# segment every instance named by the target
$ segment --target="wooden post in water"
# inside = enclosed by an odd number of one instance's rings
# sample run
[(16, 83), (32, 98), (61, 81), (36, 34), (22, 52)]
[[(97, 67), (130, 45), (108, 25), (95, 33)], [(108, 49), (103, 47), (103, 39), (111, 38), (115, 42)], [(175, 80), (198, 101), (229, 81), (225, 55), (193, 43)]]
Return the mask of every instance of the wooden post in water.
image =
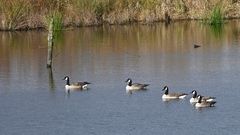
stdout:
[(55, 83), (53, 74), (52, 69), (53, 68), (48, 68), (49, 78), (49, 87), (51, 91), (54, 91), (55, 89)]
[(53, 40), (54, 40), (53, 37), (54, 39), (53, 34), (53, 30), (54, 32), (53, 27), (53, 18), (52, 18), (49, 25), (48, 36), (48, 47), (47, 62), (47, 68), (51, 68), (52, 66), (52, 59), (53, 47), (54, 43)]

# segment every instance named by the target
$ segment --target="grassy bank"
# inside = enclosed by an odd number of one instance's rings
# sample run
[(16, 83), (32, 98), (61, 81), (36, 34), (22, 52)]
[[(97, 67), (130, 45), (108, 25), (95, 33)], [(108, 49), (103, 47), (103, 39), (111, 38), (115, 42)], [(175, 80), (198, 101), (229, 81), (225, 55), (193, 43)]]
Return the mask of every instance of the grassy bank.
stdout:
[(220, 10), (223, 18), (240, 18), (240, 1), (234, 0), (203, 0), (199, 1), (185, 0), (36, 0), (0, 0), (0, 29), (3, 30), (35, 29), (38, 28), (46, 28), (50, 17), (52, 17), (56, 19), (59, 28), (63, 26), (65, 27), (72, 26), (72, 27), (79, 26), (87, 26), (107, 24), (125, 24), (133, 22), (137, 22), (146, 24), (158, 21), (163, 21), (169, 18), (173, 20), (186, 19), (203, 19), (210, 18), (211, 14), (216, 6)]

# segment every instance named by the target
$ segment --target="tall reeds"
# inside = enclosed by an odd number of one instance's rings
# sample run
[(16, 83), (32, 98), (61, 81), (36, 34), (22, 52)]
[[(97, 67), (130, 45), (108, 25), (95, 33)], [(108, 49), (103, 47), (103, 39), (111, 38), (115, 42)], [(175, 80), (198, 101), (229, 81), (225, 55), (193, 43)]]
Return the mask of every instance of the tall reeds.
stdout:
[(24, 29), (28, 27), (28, 18), (27, 18), (29, 15), (31, 7), (29, 2), (25, 0), (1, 0), (0, 8), (2, 13), (1, 20), (2, 20), (1, 25), (2, 25), (1, 28), (3, 30), (11, 30)]
[(217, 7), (214, 7), (210, 14), (210, 16), (208, 22), (210, 25), (219, 25), (223, 24), (223, 14), (221, 8), (219, 6), (215, 6)]
[[(207, 22), (212, 25), (217, 24), (223, 23), (223, 18), (225, 15), (224, 13), (229, 13), (229, 14), (240, 17), (240, 13), (238, 12), (240, 7), (240, 1), (229, 2), (228, 0), (221, 0), (220, 4), (221, 3), (228, 3), (223, 6), (232, 8), (225, 8), (223, 13), (222, 8), (215, 5), (219, 5), (217, 0), (201, 1), (179, 0), (0, 0), (0, 29), (5, 30), (10, 30), (25, 29), (37, 27), (43, 27), (47, 29), (47, 23), (46, 18), (53, 17), (55, 24), (54, 29), (62, 29), (63, 26), (80, 26), (99, 25), (104, 23), (113, 24), (123, 24), (132, 22), (136, 22), (151, 23), (156, 21), (160, 21), (166, 19), (165, 15), (167, 14), (172, 20), (177, 19), (204, 19), (207, 12)], [(230, 13), (233, 11), (235, 13)], [(235, 10), (230, 9), (234, 8)]]

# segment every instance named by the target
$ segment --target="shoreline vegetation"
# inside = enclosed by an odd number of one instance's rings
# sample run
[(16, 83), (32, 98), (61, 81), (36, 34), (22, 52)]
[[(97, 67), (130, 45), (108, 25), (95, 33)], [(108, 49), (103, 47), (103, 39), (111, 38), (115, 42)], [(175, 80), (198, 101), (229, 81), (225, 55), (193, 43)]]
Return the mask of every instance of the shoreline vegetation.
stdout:
[(179, 20), (204, 20), (209, 24), (221, 24), (224, 19), (229, 19), (240, 18), (240, 0), (195, 0), (197, 1), (189, 0), (36, 0), (0, 0), (0, 30), (3, 31), (28, 30), (35, 29), (47, 29), (51, 18), (54, 20), (54, 29), (60, 29), (70, 27), (95, 26), (106, 24), (112, 25), (117, 24), (126, 24), (135, 23), (150, 24), (156, 22), (167, 22)]

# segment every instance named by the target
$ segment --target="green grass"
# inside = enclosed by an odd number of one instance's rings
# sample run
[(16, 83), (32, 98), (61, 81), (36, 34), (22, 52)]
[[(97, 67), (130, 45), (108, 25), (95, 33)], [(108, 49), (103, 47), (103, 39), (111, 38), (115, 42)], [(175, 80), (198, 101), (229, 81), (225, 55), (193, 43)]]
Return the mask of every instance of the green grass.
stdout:
[(52, 24), (51, 23), (53, 23), (52, 26), (53, 24), (53, 34), (54, 40), (57, 40), (61, 35), (63, 28), (63, 17), (62, 13), (61, 13), (57, 11), (53, 11), (51, 14), (50, 12), (48, 16), (46, 16), (47, 26), (44, 27), (50, 28), (48, 27)]
[(54, 31), (58, 31), (62, 30), (63, 26), (63, 16), (60, 12), (56, 11), (55, 12), (54, 11), (52, 15), (51, 15), (53, 19), (53, 25), (54, 23), (53, 27)]
[(219, 25), (223, 24), (224, 20), (223, 22), (223, 14), (221, 8), (219, 6), (215, 6), (217, 7), (214, 7), (210, 15), (209, 21), (208, 19), (210, 25)]

